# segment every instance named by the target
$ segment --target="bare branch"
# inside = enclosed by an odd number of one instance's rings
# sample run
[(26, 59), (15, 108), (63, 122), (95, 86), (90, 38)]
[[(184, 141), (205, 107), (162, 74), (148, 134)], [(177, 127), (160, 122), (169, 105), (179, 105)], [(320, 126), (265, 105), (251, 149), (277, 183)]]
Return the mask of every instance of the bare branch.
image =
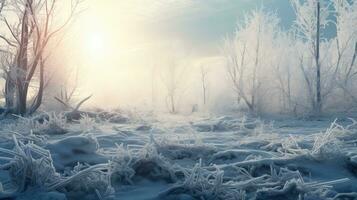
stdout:
[(2, 35), (0, 35), (0, 39), (4, 40), (7, 44), (13, 47), (18, 47), (14, 44), (8, 39), (4, 36)]
[(94, 95), (91, 95), (85, 98), (77, 104), (77, 105), (74, 109), (73, 111), (78, 111), (82, 104), (84, 103), (92, 97)]
[(4, 18), (4, 21), (8, 29), (13, 37), (17, 42), (19, 45), (20, 43), (20, 42), (18, 38), (14, 32), (13, 28), (11, 27), (6, 18)]
[(0, 12), (1, 14), (3, 7), (4, 9), (5, 4), (5, 0), (0, 0)]
[(73, 109), (74, 111), (74, 108), (73, 107), (69, 105), (65, 102), (59, 98), (57, 97), (55, 97), (53, 98), (62, 104), (67, 108)]

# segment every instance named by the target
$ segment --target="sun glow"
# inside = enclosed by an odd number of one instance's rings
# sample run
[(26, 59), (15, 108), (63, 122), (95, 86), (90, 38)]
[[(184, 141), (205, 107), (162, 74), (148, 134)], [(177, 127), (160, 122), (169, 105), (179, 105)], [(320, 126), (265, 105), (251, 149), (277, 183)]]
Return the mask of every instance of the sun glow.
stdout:
[(88, 33), (88, 34), (84, 40), (86, 50), (89, 56), (92, 58), (103, 59), (101, 58), (105, 57), (108, 52), (108, 50), (109, 46), (107, 41), (106, 40), (105, 34), (104, 34), (100, 32), (95, 31)]
[(102, 35), (98, 34), (93, 34), (89, 36), (89, 38), (88, 45), (91, 51), (96, 52), (101, 52), (104, 48), (105, 50), (104, 37), (103, 39)]
[(72, 30), (75, 37), (70, 37), (68, 43), (72, 48), (73, 46), (78, 54), (72, 56), (70, 61), (77, 62), (81, 69), (81, 78), (83, 83), (81, 86), (81, 93), (85, 95), (89, 94), (93, 94), (93, 98), (91, 102), (102, 105), (122, 105), (126, 103), (141, 102), (144, 98), (137, 98), (139, 94), (149, 93), (151, 84), (151, 58), (155, 48), (156, 42), (152, 39), (155, 34), (151, 33), (149, 28), (144, 23), (131, 15), (113, 9), (113, 7), (121, 7), (117, 5), (118, 1), (112, 0), (107, 4), (93, 0), (89, 0), (93, 2), (89, 8), (76, 22)]

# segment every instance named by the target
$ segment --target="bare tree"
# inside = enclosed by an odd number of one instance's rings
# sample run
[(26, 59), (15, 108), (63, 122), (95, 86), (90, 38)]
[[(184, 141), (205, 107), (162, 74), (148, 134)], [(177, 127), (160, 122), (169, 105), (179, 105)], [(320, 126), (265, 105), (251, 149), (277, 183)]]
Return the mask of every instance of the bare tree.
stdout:
[(176, 58), (169, 56), (167, 63), (165, 63), (161, 72), (161, 78), (166, 89), (166, 95), (165, 102), (168, 109), (170, 113), (176, 113), (178, 112), (177, 108), (179, 101), (180, 96), (182, 93), (183, 86), (184, 76), (186, 72), (186, 64)]
[(209, 72), (207, 68), (205, 66), (201, 65), (200, 68), (201, 81), (202, 91), (203, 105), (205, 106), (207, 103), (208, 87), (207, 76)]
[[(7, 2), (4, 6), (3, 11), (6, 10), (8, 12), (1, 14), (3, 26), (7, 28), (9, 34), (4, 34), (0, 35), (0, 39), (6, 43), (9, 49), (10, 58), (12, 65), (7, 66), (5, 73), (6, 84), (5, 88), (6, 106), (6, 113), (14, 113), (22, 115), (26, 115), (34, 113), (40, 106), (42, 101), (45, 83), (45, 73), (46, 61), (50, 51), (48, 48), (52, 40), (58, 35), (70, 24), (74, 17), (79, 4), (79, 0), (72, 0), (69, 15), (61, 24), (55, 23), (56, 8), (60, 3), (56, 0), (26, 0), (22, 1), (15, 1)], [(39, 86), (33, 87), (33, 83), (37, 80)], [(28, 95), (32, 88), (34, 95)], [(17, 16), (17, 18), (7, 17), (13, 15)]]

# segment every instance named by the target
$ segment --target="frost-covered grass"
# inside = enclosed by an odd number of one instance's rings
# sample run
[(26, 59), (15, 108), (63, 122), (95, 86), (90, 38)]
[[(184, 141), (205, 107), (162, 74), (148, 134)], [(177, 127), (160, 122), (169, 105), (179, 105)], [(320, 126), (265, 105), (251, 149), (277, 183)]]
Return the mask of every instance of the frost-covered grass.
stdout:
[(3, 131), (10, 131), (20, 133), (23, 135), (27, 135), (33, 133), (39, 135), (55, 135), (66, 134), (68, 131), (68, 125), (63, 113), (44, 113), (37, 116), (30, 118), (25, 118), (20, 116), (16, 116), (14, 117), (19, 118), (13, 122), (15, 123), (5, 124), (3, 126)]
[[(295, 126), (299, 121), (273, 123), (246, 117), (192, 117), (176, 116), (151, 118), (155, 115), (141, 117), (138, 113), (125, 114), (126, 121), (109, 122), (114, 117), (121, 118), (121, 113), (102, 113), (96, 117), (84, 116), (78, 121), (68, 122), (62, 115), (48, 114), (44, 120), (22, 118), (7, 124), (2, 130), (4, 137), (1, 141), (0, 156), (1, 171), (0, 176), (1, 183), (0, 197), (39, 198), (36, 194), (72, 199), (116, 199), (122, 196), (128, 199), (142, 199), (156, 197), (156, 199), (356, 199), (357, 183), (357, 122), (351, 119), (349, 124), (340, 125), (337, 120), (320, 124), (319, 128), (306, 126)], [(132, 191), (144, 187), (148, 195), (138, 194)], [(60, 134), (52, 133), (59, 127), (67, 131)], [(294, 124), (293, 128), (285, 129), (279, 124)], [(156, 191), (159, 184), (161, 192)]]

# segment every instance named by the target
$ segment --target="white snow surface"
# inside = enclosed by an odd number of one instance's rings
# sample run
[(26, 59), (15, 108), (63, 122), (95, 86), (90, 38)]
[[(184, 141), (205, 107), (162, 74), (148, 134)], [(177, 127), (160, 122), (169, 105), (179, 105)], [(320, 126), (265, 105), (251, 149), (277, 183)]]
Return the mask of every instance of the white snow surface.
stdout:
[(155, 114), (151, 113), (137, 114), (120, 112), (115, 114), (115, 119), (129, 119), (127, 120), (111, 120), (100, 114), (95, 120), (85, 116), (79, 122), (66, 123), (59, 114), (40, 123), (37, 118), (27, 119), (5, 120), (1, 122), (0, 153), (0, 198), (19, 199), (23, 200), (28, 199), (118, 199), (122, 200), (193, 199), (228, 199), (314, 199), (357, 199), (357, 123), (352, 119), (284, 119), (266, 120), (238, 115), (219, 116), (206, 114), (182, 115)]

